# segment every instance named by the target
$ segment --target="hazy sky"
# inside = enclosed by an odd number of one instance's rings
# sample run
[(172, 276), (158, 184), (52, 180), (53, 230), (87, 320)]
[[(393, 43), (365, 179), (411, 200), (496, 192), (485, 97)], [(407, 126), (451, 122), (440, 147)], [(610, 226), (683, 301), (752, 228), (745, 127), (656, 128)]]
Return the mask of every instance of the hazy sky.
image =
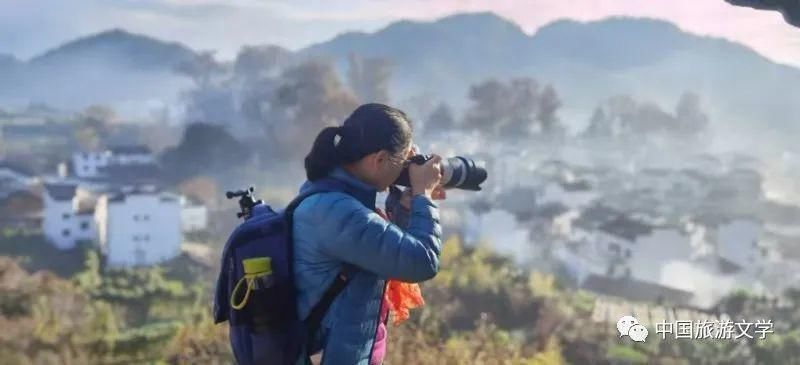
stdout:
[(669, 20), (686, 31), (723, 37), (743, 43), (776, 61), (800, 66), (800, 30), (785, 23), (779, 13), (732, 6), (721, 0), (507, 0), (481, 1), (455, 0), (323, 0), (306, 1), (291, 0), (0, 0), (0, 53), (11, 53), (22, 59), (27, 59), (63, 42), (85, 35), (116, 27), (165, 39), (180, 41), (196, 49), (215, 49), (226, 59), (232, 57), (241, 45), (271, 43), (294, 49), (329, 39), (342, 31), (351, 30), (374, 31), (400, 18), (430, 20), (457, 12), (472, 11), (492, 11), (519, 24), (527, 33), (534, 33), (539, 26), (560, 18), (594, 20), (613, 15), (645, 16)]

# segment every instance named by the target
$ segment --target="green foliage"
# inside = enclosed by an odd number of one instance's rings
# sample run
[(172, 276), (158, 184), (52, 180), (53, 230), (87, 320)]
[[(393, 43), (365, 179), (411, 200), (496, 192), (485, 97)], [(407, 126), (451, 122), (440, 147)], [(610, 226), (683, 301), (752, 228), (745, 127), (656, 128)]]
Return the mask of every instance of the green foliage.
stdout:
[[(27, 270), (33, 272), (40, 270), (47, 270), (57, 274), (63, 277), (68, 277), (81, 270), (83, 266), (85, 257), (85, 251), (82, 247), (68, 250), (61, 250), (52, 245), (41, 233), (22, 233), (11, 230), (4, 232), (0, 240), (0, 256), (5, 256), (17, 259), (23, 266)], [(59, 263), (56, 265), (52, 264), (55, 262)]]
[[(446, 364), (521, 365), (610, 363), (615, 364), (733, 364), (745, 362), (763, 364), (790, 364), (800, 358), (800, 311), (796, 305), (800, 294), (790, 290), (781, 302), (737, 291), (720, 303), (723, 310), (737, 313), (737, 318), (774, 320), (775, 332), (763, 340), (740, 341), (718, 340), (663, 340), (653, 332), (646, 343), (635, 343), (617, 337), (613, 324), (592, 321), (596, 296), (583, 291), (568, 289), (552, 274), (520, 270), (508, 259), (496, 255), (484, 247), (467, 247), (455, 236), (447, 238), (442, 248), (440, 273), (435, 279), (422, 284), (426, 304), (399, 326), (389, 326), (387, 364)], [(209, 306), (214, 276), (189, 261), (177, 260), (160, 267), (115, 269), (103, 270), (96, 251), (84, 251), (83, 269), (66, 281), (46, 272), (29, 274), (13, 260), (0, 257), (0, 322), (5, 326), (0, 336), (0, 362), (19, 364), (128, 364), (132, 363), (171, 364), (232, 364), (226, 325), (215, 325), (210, 317)]]
[(180, 182), (196, 176), (204, 175), (222, 177), (229, 176), (238, 168), (246, 164), (252, 153), (246, 145), (239, 142), (222, 127), (205, 123), (193, 123), (188, 126), (179, 145), (164, 152), (161, 159), (166, 177), (173, 182)]
[(614, 345), (608, 348), (607, 359), (612, 360), (622, 361), (626, 363), (635, 364), (648, 364), (648, 356), (632, 347), (624, 345)]

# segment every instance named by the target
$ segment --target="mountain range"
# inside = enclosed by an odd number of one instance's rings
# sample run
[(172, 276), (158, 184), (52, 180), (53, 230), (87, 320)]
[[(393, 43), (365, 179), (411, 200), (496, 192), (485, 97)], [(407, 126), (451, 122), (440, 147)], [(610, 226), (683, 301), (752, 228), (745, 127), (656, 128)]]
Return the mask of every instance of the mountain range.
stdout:
[[(775, 63), (747, 47), (731, 41), (689, 33), (666, 21), (641, 18), (618, 17), (589, 22), (559, 20), (546, 25), (529, 35), (514, 23), (491, 13), (469, 13), (450, 16), (432, 22), (400, 21), (372, 33), (348, 32), (296, 52), (296, 56), (324, 56), (333, 58), (344, 76), (349, 54), (390, 59), (393, 65), (390, 96), (399, 104), (420, 96), (433, 101), (445, 101), (459, 108), (467, 105), (469, 86), (491, 78), (503, 79), (525, 76), (553, 85), (563, 101), (562, 118), (581, 123), (587, 120), (595, 106), (614, 95), (628, 94), (639, 100), (654, 102), (671, 111), (683, 91), (692, 91), (698, 94), (716, 129), (740, 135), (746, 130), (765, 132), (765, 136), (779, 138), (800, 133), (800, 69)], [(189, 80), (175, 73), (175, 66), (199, 54), (185, 46), (119, 30), (112, 30), (69, 42), (28, 61), (0, 54), (0, 89), (0, 100), (32, 99), (60, 106), (78, 107), (99, 103), (119, 104), (131, 100), (175, 100), (181, 89), (189, 86)]]

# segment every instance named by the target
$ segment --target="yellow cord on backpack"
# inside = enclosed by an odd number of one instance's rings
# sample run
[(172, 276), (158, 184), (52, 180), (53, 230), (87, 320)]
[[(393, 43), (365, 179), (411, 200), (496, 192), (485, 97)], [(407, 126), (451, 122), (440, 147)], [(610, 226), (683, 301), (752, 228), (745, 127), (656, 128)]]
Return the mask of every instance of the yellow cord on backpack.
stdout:
[[(246, 304), (249, 298), (251, 292), (254, 286), (255, 279), (260, 276), (272, 274), (271, 261), (271, 257), (257, 257), (243, 260), (242, 262), (244, 267), (245, 274), (237, 283), (232, 292), (230, 301), (231, 307), (237, 310), (241, 310)], [(243, 282), (247, 282), (247, 288), (244, 296), (239, 304), (235, 303), (236, 294), (237, 294)]]

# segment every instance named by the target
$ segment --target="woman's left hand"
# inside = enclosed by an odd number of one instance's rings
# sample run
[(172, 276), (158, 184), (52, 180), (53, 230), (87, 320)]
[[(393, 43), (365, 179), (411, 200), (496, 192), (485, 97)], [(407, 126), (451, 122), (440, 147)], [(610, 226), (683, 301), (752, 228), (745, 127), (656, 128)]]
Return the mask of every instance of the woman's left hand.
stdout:
[[(410, 210), (412, 194), (411, 188), (407, 188), (403, 191), (403, 195), (401, 196), (400, 203), (405, 209)], [(431, 192), (431, 200), (446, 200), (446, 190), (443, 186), (438, 186)]]
[(446, 191), (444, 187), (440, 186), (438, 186), (432, 191), (431, 198), (434, 200), (445, 200), (446, 198)]

